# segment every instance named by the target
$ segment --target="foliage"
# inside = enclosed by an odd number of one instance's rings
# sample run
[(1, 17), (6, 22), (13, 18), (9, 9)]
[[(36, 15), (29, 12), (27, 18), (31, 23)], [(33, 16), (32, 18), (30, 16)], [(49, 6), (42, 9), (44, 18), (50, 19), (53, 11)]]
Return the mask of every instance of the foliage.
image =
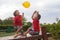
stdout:
[(56, 40), (60, 40), (60, 19), (57, 23), (49, 24), (44, 24), (43, 27), (44, 25), (47, 29), (48, 30), (46, 31), (51, 33), (53, 38)]
[(31, 22), (27, 22), (27, 23), (28, 24), (23, 26), (25, 32), (30, 26), (31, 28), (32, 23)]
[(11, 20), (4, 20), (3, 23), (3, 25), (13, 25), (13, 21)]
[(0, 25), (2, 25), (3, 24), (1, 18), (0, 21)]
[(23, 18), (23, 26), (26, 22), (26, 18)]

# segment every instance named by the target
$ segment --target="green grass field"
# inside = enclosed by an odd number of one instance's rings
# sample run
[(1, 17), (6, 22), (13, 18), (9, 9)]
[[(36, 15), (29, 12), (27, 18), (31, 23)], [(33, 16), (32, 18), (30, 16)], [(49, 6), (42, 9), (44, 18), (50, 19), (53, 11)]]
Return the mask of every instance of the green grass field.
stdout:
[(9, 36), (16, 34), (15, 33), (15, 32), (8, 33), (4, 32), (0, 32), (0, 37)]

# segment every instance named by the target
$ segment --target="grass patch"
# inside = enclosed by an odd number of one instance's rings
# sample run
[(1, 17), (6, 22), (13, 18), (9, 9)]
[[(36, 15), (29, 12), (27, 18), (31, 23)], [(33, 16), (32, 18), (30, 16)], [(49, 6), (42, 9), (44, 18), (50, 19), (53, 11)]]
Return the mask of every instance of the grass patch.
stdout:
[(49, 37), (48, 40), (55, 40), (51, 37)]
[(0, 37), (9, 36), (16, 34), (15, 33), (15, 32), (8, 33), (4, 32), (0, 32)]

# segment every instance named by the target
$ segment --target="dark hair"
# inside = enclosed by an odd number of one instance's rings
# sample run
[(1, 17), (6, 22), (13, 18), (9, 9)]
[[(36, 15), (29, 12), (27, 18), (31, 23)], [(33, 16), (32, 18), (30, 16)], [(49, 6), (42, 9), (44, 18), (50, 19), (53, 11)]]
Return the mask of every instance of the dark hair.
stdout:
[(38, 20), (41, 19), (41, 16), (42, 15), (38, 14)]
[(13, 14), (15, 16), (16, 16), (16, 12), (19, 10), (15, 10)]
[(35, 13), (37, 12), (38, 16), (38, 21), (41, 17), (41, 16), (38, 11), (36, 11), (35, 10), (32, 16), (32, 20)]

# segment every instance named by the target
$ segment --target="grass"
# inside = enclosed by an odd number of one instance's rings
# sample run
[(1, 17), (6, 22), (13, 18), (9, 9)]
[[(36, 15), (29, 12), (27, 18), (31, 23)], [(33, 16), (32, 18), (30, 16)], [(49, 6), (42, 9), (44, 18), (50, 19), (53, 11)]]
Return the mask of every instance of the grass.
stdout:
[(0, 37), (9, 36), (16, 34), (15, 33), (15, 32), (8, 33), (4, 32), (0, 32)]
[(51, 37), (49, 37), (48, 40), (55, 40)]

